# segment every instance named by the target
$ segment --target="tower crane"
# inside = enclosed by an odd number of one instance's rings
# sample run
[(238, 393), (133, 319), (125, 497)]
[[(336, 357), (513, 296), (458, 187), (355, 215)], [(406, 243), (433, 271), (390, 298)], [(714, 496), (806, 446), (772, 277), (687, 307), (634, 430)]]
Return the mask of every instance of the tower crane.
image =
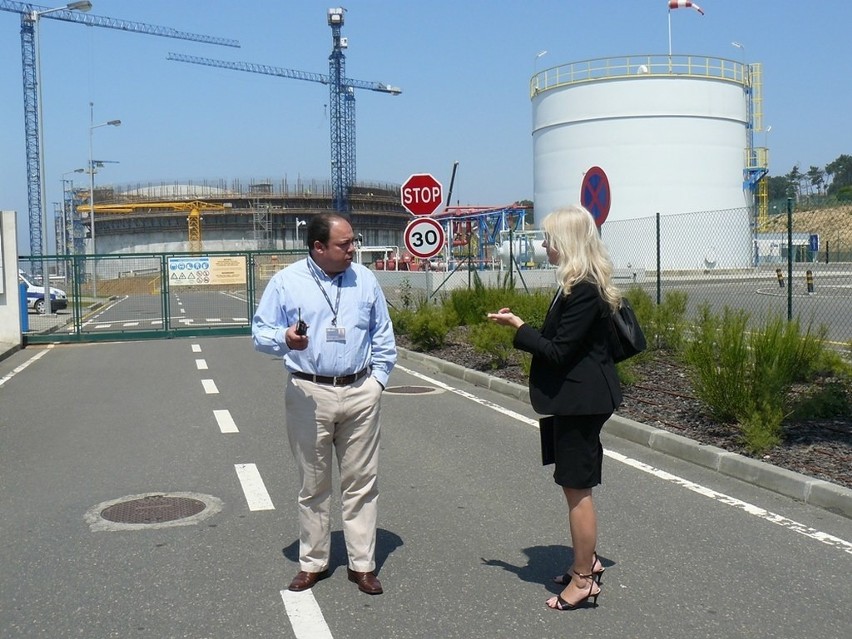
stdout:
[(225, 46), (240, 47), (239, 41), (184, 32), (167, 27), (158, 26), (77, 12), (75, 8), (86, 12), (91, 6), (91, 2), (70, 2), (65, 7), (53, 9), (26, 2), (16, 2), (8, 0), (0, 0), (0, 10), (21, 14), (21, 40), (24, 105), (30, 252), (34, 256), (43, 256), (43, 234), (48, 230), (42, 228), (42, 214), (43, 204), (39, 107), (40, 96), (36, 49), (37, 21), (42, 18), (73, 22), (86, 25)]
[(332, 30), (333, 48), (329, 58), (329, 75), (243, 62), (232, 62), (172, 53), (168, 54), (167, 59), (177, 61), (327, 84), (330, 91), (330, 106), (331, 171), (332, 189), (335, 210), (342, 213), (349, 213), (349, 189), (356, 181), (355, 110), (355, 89), (364, 89), (398, 96), (402, 92), (400, 88), (383, 83), (357, 80), (345, 77), (345, 56), (343, 52), (348, 46), (348, 39), (341, 36), (345, 8), (329, 8), (328, 13), (328, 23)]
[(100, 213), (128, 214), (148, 211), (155, 209), (167, 209), (177, 211), (188, 211), (188, 243), (189, 253), (198, 254), (202, 252), (201, 210), (221, 211), (231, 208), (231, 203), (210, 203), (197, 200), (193, 201), (167, 202), (126, 203), (93, 205), (79, 205), (77, 210), (90, 212), (92, 221), (94, 224), (94, 213)]

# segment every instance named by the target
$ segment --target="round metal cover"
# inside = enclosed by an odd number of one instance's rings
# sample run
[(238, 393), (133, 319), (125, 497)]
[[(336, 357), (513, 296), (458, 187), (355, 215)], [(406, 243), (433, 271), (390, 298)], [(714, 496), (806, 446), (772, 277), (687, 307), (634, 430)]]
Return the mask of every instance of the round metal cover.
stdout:
[(404, 394), (417, 394), (436, 393), (440, 390), (433, 387), (421, 386), (405, 386), (390, 386), (385, 389), (385, 393)]
[(115, 504), (104, 509), (100, 514), (106, 520), (118, 523), (137, 524), (150, 524), (166, 522), (190, 517), (199, 513), (205, 509), (206, 505), (203, 501), (185, 497), (178, 497), (162, 495), (152, 495)]

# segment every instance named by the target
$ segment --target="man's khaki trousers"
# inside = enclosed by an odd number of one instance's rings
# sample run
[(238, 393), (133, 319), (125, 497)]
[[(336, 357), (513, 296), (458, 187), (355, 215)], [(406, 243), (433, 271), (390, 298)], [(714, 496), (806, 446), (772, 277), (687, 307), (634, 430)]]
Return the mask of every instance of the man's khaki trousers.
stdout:
[(329, 516), (332, 488), (332, 454), (336, 452), (340, 482), (342, 521), (350, 568), (359, 572), (375, 571), (375, 553), (378, 488), (377, 478), (380, 431), (379, 419), (382, 387), (372, 376), (368, 375), (350, 385), (335, 387), (289, 376), (285, 391), (285, 416), (289, 441), (298, 471), (300, 486), (298, 501), (300, 532), (300, 569), (309, 572), (319, 572), (329, 567), (330, 541), (330, 525)]

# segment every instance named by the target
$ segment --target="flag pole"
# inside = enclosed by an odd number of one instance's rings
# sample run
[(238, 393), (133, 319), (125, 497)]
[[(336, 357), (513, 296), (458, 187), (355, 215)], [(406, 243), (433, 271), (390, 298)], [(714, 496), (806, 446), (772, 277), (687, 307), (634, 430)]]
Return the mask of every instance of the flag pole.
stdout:
[(668, 10), (668, 61), (669, 73), (673, 72), (672, 71), (672, 45), (671, 22), (671, 7)]

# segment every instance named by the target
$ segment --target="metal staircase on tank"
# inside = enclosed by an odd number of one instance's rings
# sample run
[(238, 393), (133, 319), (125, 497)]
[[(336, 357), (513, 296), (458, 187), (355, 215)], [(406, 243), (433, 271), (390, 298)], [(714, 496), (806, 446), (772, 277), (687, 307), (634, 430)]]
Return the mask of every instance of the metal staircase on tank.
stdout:
[(744, 76), (743, 80), (747, 103), (747, 147), (745, 151), (744, 189), (752, 193), (757, 212), (757, 228), (765, 228), (768, 220), (768, 147), (754, 147), (754, 132), (764, 132), (762, 106), (763, 102), (762, 93), (762, 64), (758, 63), (744, 65)]

